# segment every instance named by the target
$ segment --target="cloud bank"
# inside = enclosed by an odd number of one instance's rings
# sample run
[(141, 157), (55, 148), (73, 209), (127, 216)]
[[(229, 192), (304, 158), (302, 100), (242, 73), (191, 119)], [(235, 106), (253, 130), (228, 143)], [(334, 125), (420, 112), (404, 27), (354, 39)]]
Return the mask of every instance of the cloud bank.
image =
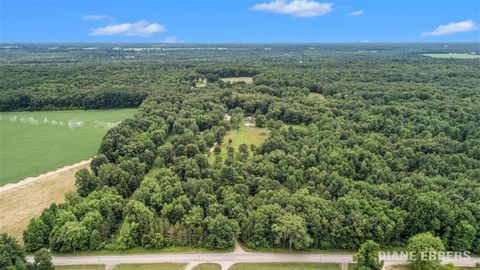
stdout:
[(298, 17), (309, 17), (322, 16), (332, 11), (333, 3), (320, 3), (315, 1), (307, 0), (294, 0), (290, 2), (286, 0), (274, 0), (267, 3), (262, 3), (254, 5), (251, 9), (258, 11), (263, 11), (282, 14), (295, 16)]
[(425, 36), (440, 36), (449, 35), (457, 33), (472, 31), (476, 29), (477, 27), (474, 21), (470, 20), (465, 20), (467, 21), (453, 22), (445, 25), (441, 25), (439, 26), (434, 30), (430, 32), (424, 32), (420, 35)]
[(131, 23), (113, 24), (93, 29), (91, 33), (92, 36), (112, 36), (117, 35), (136, 36), (147, 37), (153, 34), (167, 31), (166, 30), (166, 27), (160, 24), (156, 23), (150, 23), (144, 20), (142, 20), (135, 22)]

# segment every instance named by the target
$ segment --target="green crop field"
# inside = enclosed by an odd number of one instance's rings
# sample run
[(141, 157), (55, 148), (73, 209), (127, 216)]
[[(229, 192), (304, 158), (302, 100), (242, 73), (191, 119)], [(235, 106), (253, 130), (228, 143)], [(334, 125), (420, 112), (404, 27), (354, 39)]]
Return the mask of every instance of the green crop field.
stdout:
[(16, 182), (30, 176), (34, 176), (88, 159), (97, 152), (102, 138), (109, 128), (114, 126), (124, 119), (134, 114), (135, 109), (123, 109), (117, 110), (77, 111), (24, 112), (0, 112), (0, 186), (9, 183)]
[(448, 54), (423, 54), (424, 56), (428, 56), (434, 58), (444, 58), (461, 59), (480, 59), (480, 55), (474, 54), (455, 53), (450, 53)]

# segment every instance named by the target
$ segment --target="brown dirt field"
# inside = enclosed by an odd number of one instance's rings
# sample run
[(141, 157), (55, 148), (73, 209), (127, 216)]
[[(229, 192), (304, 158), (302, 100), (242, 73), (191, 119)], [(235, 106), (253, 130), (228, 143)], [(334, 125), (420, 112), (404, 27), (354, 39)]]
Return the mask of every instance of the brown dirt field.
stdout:
[(68, 191), (75, 190), (75, 182), (74, 175), (80, 169), (88, 167), (88, 163), (84, 163), (77, 166), (72, 166), (65, 169), (61, 169), (54, 173), (49, 173), (40, 177), (34, 181), (30, 181), (9, 189), (4, 190), (0, 192), (0, 233), (7, 233), (15, 237), (21, 242), (23, 231), (28, 224), (31, 218), (39, 216), (44, 208), (48, 208), (53, 202), (59, 203), (64, 201), (64, 194)]

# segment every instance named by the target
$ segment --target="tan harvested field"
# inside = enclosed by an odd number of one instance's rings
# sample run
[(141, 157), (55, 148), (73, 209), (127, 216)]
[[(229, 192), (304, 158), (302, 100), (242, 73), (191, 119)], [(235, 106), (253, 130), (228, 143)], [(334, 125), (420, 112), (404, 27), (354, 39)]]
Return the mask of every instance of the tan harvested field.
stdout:
[(0, 233), (9, 233), (21, 242), (23, 231), (28, 224), (31, 218), (39, 216), (43, 209), (47, 208), (53, 203), (58, 203), (63, 202), (65, 193), (75, 189), (75, 185), (74, 174), (80, 169), (88, 167), (88, 163), (84, 163), (79, 166), (74, 166), (67, 169), (58, 170), (56, 173), (48, 173), (47, 175), (40, 177), (34, 181), (30, 181), (12, 188), (0, 190)]

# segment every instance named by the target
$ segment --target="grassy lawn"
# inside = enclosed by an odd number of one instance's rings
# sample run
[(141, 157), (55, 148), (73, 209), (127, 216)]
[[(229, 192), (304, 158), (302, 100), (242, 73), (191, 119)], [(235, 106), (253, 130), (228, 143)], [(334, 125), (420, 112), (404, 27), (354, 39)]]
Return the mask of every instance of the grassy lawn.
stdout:
[(297, 254), (304, 254), (321, 253), (342, 254), (353, 254), (357, 251), (340, 250), (328, 249), (330, 250), (320, 249), (315, 249), (297, 250), (293, 250), (282, 248), (256, 248), (254, 249), (248, 248), (242, 245), (242, 247), (245, 251), (252, 252), (257, 252), (276, 253)]
[(339, 270), (341, 269), (339, 264), (335, 264), (307, 263), (238, 263), (229, 268), (229, 270)]
[(55, 266), (55, 269), (58, 270), (103, 270), (105, 269), (105, 265), (66, 265), (64, 266)]
[[(227, 154), (227, 149), (228, 143), (231, 138), (232, 141), (231, 146), (238, 152), (238, 147), (242, 144), (247, 144), (248, 148), (252, 144), (259, 146), (268, 138), (269, 134), (269, 130), (266, 128), (259, 128), (255, 127), (245, 126), (243, 122), (240, 125), (239, 129), (233, 129), (228, 132), (224, 137), (221, 146), (220, 144), (221, 150), (221, 155), (224, 161)], [(211, 164), (215, 160), (215, 156), (212, 152), (209, 157), (209, 161)]]
[(135, 113), (136, 109), (123, 109), (117, 110), (77, 111), (22, 112), (0, 112), (0, 185), (16, 182), (25, 178), (39, 175), (89, 158), (97, 152), (102, 138), (109, 128)]
[(253, 82), (253, 78), (251, 77), (230, 77), (226, 78), (221, 78), (222, 81), (227, 82), (233, 83), (238, 82), (244, 82), (248, 84), (254, 83)]
[[(395, 265), (391, 265), (386, 267), (386, 270), (411, 270), (413, 269), (411, 265), (409, 264), (399, 264)], [(467, 267), (461, 266), (463, 267), (459, 267), (459, 269), (464, 270), (473, 270), (476, 268), (474, 267)]]
[(201, 264), (194, 267), (193, 270), (221, 270), (221, 266), (219, 264), (211, 263), (203, 263), (205, 264)]
[(120, 264), (114, 267), (114, 270), (183, 270), (187, 265), (188, 264), (172, 263), (161, 263), (157, 264)]
[(74, 253), (58, 253), (56, 252), (52, 255), (59, 256), (74, 256), (107, 255), (116, 255), (139, 254), (146, 254), (169, 253), (228, 253), (233, 251), (233, 247), (228, 249), (218, 249), (212, 250), (204, 248), (198, 248), (186, 247), (175, 246), (171, 247), (167, 247), (160, 249), (135, 248), (124, 250), (109, 250), (87, 251), (82, 251)]
[(434, 58), (444, 58), (461, 59), (480, 59), (480, 55), (476, 54), (455, 53), (450, 53), (452, 54), (423, 54), (424, 56), (428, 56)]

